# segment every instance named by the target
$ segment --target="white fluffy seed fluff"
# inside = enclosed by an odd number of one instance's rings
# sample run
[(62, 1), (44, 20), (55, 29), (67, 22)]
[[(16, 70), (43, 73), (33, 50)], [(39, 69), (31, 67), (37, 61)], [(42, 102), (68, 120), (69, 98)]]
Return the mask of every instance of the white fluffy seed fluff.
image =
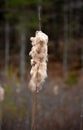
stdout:
[(44, 33), (41, 31), (36, 31), (35, 37), (31, 37), (30, 40), (31, 40), (32, 48), (29, 54), (32, 58), (31, 61), (31, 65), (32, 67), (30, 72), (31, 76), (31, 79), (29, 84), (29, 88), (34, 92), (36, 90), (36, 86), (38, 89), (40, 86), (44, 81), (47, 76), (47, 60), (48, 60), (47, 56), (48, 58), (47, 54), (48, 50), (47, 46), (48, 40), (48, 36)]

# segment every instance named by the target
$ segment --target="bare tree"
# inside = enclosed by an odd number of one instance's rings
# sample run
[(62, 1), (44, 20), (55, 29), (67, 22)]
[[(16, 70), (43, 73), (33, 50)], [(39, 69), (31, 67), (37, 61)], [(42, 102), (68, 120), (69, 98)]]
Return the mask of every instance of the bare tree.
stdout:
[(26, 44), (25, 43), (26, 39), (25, 32), (22, 28), (20, 35), (21, 42), (21, 46), (20, 50), (21, 48), (20, 53), (20, 74), (21, 78), (20, 76), (21, 80), (20, 78), (22, 84), (23, 81), (24, 83), (25, 75), (25, 48)]
[(5, 27), (5, 70), (7, 71), (9, 64), (9, 37), (10, 27), (8, 22), (6, 22)]
[(82, 76), (83, 74), (83, 39), (81, 44), (82, 48), (82, 50), (81, 53), (82, 51), (81, 55), (82, 67)]
[(68, 47), (68, 33), (67, 35), (68, 27), (68, 20), (65, 8), (65, 5), (64, 8), (64, 46), (63, 59), (63, 74), (64, 72), (63, 76), (64, 74), (64, 78), (65, 80), (67, 76), (67, 72), (68, 66), (67, 65), (67, 61), (68, 53), (67, 55)]

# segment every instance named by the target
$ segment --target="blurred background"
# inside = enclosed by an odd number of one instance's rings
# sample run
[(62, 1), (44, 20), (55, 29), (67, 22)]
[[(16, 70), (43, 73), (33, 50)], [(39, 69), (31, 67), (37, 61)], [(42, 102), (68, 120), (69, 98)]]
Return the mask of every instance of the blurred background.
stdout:
[(0, 130), (31, 130), (32, 107), (33, 101), (33, 93), (28, 89), (28, 85), (30, 78), (30, 71), (31, 67), (30, 62), (31, 57), (29, 57), (29, 51), (31, 50), (31, 46), (30, 37), (35, 35), (35, 31), (38, 30), (39, 23), (38, 16), (40, 7), (41, 11), (41, 21), (42, 31), (49, 36), (48, 49), (48, 77), (42, 87), (42, 90), (38, 93), (37, 102), (36, 130), (74, 130), (83, 129), (83, 69), (83, 0), (39, 0), (41, 1), (35, 0), (0, 0)]

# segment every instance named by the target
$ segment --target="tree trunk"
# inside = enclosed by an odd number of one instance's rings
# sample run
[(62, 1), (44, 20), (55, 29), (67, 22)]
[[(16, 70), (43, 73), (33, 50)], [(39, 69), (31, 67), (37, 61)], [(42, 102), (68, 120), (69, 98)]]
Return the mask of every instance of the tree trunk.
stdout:
[(82, 68), (82, 72), (81, 70), (83, 76), (83, 39), (81, 44), (82, 46), (82, 50), (81, 53), (82, 51), (81, 56)]
[[(68, 23), (67, 19), (67, 15), (64, 10), (64, 48), (63, 52), (64, 50), (63, 55), (63, 71), (64, 81), (67, 77), (67, 69), (68, 71), (67, 61), (68, 53), (67, 55), (68, 47), (68, 33), (67, 35), (68, 28), (67, 21)], [(64, 9), (65, 11), (65, 8)]]
[(21, 30), (21, 35), (20, 36), (21, 40), (21, 44), (20, 57), (20, 79), (21, 83), (24, 83), (25, 75), (25, 50), (26, 46), (25, 42), (26, 40), (25, 31), (23, 30)]
[(6, 22), (5, 29), (5, 67), (6, 73), (9, 65), (9, 30), (10, 32), (9, 24), (10, 23)]

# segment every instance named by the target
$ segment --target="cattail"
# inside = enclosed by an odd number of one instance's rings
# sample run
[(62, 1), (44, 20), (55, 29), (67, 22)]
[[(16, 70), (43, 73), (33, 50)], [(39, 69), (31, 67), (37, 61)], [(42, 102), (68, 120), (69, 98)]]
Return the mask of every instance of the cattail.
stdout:
[(30, 89), (34, 92), (36, 90), (36, 86), (39, 90), (41, 84), (45, 81), (45, 79), (47, 76), (47, 60), (48, 60), (47, 56), (48, 58), (47, 54), (48, 50), (47, 46), (48, 40), (48, 36), (41, 31), (36, 31), (35, 37), (31, 37), (30, 40), (31, 40), (32, 48), (29, 54), (32, 58), (31, 61), (31, 65), (32, 67), (30, 72), (31, 76), (31, 79), (29, 85)]

